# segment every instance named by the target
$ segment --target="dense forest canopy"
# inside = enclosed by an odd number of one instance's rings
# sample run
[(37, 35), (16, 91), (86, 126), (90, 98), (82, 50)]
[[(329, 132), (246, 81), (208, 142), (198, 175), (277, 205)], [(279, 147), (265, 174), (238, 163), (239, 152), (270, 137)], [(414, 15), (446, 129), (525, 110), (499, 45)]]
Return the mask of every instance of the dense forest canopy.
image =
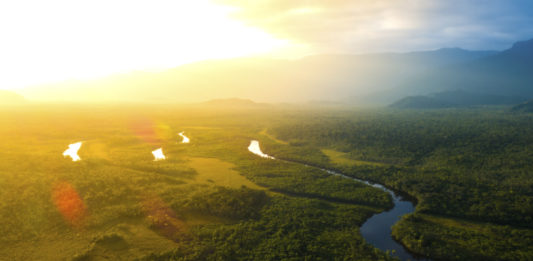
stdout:
[[(247, 106), (243, 107), (153, 106), (119, 108), (115, 106), (68, 106), (34, 105), (26, 107), (5, 107), (0, 115), (1, 146), (0, 183), (1, 256), (11, 259), (72, 260), (92, 260), (102, 257), (150, 260), (370, 260), (390, 260), (395, 259), (367, 243), (358, 230), (372, 215), (390, 209), (393, 205), (390, 195), (379, 189), (325, 172), (314, 166), (334, 169), (350, 176), (377, 182), (409, 195), (418, 202), (415, 212), (405, 217), (393, 227), (393, 236), (412, 252), (439, 260), (527, 260), (533, 255), (532, 242), (533, 191), (531, 154), (533, 143), (532, 114), (512, 112), (506, 107), (420, 111), (383, 109), (357, 110), (347, 107)], [(68, 145), (83, 140), (77, 163), (61, 155)], [(278, 160), (258, 157), (246, 150), (251, 140), (258, 140), (263, 151)], [(167, 159), (154, 162), (150, 151), (161, 147)], [(190, 138), (190, 143), (181, 143), (181, 131)]]

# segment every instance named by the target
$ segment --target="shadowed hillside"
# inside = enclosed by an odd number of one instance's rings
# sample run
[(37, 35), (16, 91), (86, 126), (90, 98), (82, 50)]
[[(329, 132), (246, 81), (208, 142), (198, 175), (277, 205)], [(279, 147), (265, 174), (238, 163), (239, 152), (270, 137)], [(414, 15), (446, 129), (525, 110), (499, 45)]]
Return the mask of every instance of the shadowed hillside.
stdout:
[(533, 112), (533, 100), (529, 100), (529, 101), (523, 103), (515, 106), (511, 109), (511, 111), (516, 112)]
[(460, 90), (456, 90), (452, 91), (447, 91), (430, 94), (426, 96), (408, 96), (397, 101), (390, 105), (391, 108), (401, 108), (408, 109), (406, 108), (417, 109), (443, 108), (456, 107), (465, 107), (485, 105), (511, 105), (523, 102), (525, 98), (517, 96), (510, 96), (480, 93), (473, 93)]
[(398, 93), (404, 93), (404, 95), (423, 94), (451, 90), (462, 90), (470, 92), (508, 96), (519, 96), (527, 98), (533, 97), (533, 39), (516, 43), (509, 49), (495, 55), (481, 58), (473, 61), (451, 66), (430, 70), (426, 73), (406, 82), (403, 87), (397, 90)]

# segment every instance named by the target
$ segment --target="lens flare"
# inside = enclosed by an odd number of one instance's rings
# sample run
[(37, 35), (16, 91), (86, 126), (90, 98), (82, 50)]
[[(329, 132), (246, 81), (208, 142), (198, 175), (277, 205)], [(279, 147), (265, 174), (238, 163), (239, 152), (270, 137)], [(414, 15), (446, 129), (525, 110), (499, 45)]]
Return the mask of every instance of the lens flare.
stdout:
[(151, 144), (155, 144), (160, 143), (164, 140), (169, 140), (174, 137), (174, 133), (171, 128), (167, 125), (163, 123), (157, 123), (150, 119), (146, 118), (139, 118), (130, 123), (130, 128), (136, 137), (145, 143)]
[(160, 142), (159, 141), (157, 137), (154, 126), (155, 126), (154, 122), (148, 119), (142, 118), (136, 120), (130, 124), (130, 127), (133, 132), (137, 138), (141, 139), (143, 142), (151, 144)]
[(77, 155), (79, 149), (81, 148), (82, 142), (78, 142), (76, 143), (70, 144), (68, 145), (68, 149), (63, 152), (63, 156), (66, 157), (68, 156), (71, 157), (72, 161), (80, 161), (81, 159), (78, 154)]
[(61, 214), (66, 221), (73, 226), (78, 227), (82, 225), (84, 220), (86, 216), (86, 207), (79, 195), (75, 189), (72, 185), (66, 182), (61, 182), (54, 185), (52, 192), (52, 200), (54, 204), (57, 209)]
[(182, 220), (178, 218), (174, 211), (160, 198), (156, 196), (147, 199), (142, 202), (142, 209), (148, 220), (151, 226), (161, 234), (166, 237), (172, 240), (176, 241), (180, 238), (186, 237), (188, 236), (186, 224)]

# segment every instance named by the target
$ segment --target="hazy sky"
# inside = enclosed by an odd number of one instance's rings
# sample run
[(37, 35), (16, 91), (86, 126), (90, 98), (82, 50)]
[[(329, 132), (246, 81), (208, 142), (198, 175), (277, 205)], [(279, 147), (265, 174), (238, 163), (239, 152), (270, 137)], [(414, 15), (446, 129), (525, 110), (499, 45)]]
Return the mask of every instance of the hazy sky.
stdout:
[(207, 59), (263, 55), (286, 58), (293, 58), (316, 53), (352, 53), (425, 50), (443, 47), (461, 47), (469, 49), (506, 49), (516, 40), (533, 39), (533, 0), (330, 0), (326, 1), (270, 0), (155, 0), (147, 1), (125, 0), (94, 0), (88, 1), (60, 0), (38, 1), (0, 1), (0, 89), (16, 89), (28, 85), (72, 79), (82, 79), (135, 70), (156, 70)]
[(309, 0), (258, 0), (254, 1), (240, 0), (215, 0), (219, 3), (241, 7), (238, 12), (233, 13), (233, 17), (240, 19), (250, 25), (259, 27), (277, 37), (300, 41), (311, 46), (315, 52), (357, 52), (406, 51), (432, 49), (443, 47), (460, 47), (468, 49), (493, 49), (500, 50), (509, 47), (512, 42), (533, 38), (533, 1), (529, 0), (331, 0), (327, 1)]

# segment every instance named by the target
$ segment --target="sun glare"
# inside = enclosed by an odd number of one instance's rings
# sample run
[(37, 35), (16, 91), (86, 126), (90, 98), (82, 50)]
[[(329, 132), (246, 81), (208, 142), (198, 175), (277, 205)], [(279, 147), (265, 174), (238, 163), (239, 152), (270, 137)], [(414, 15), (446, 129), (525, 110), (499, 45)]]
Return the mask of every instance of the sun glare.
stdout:
[(260, 148), (259, 142), (256, 140), (252, 140), (248, 148), (248, 150), (254, 154), (255, 154), (261, 157), (271, 159), (275, 159), (275, 158), (262, 152)]
[(152, 153), (154, 157), (154, 161), (165, 160), (166, 158), (164, 154), (163, 153), (162, 148), (158, 148), (160, 149), (157, 149), (153, 151), (152, 152)]
[(87, 79), (136, 70), (159, 70), (206, 59), (217, 59), (266, 54), (291, 45), (289, 41), (276, 38), (258, 28), (248, 26), (228, 17), (236, 9), (214, 4), (207, 0), (183, 1), (160, 0), (152, 1), (70, 1), (66, 0), (36, 1), (0, 1), (0, 34), (2, 41), (0, 51), (0, 70), (3, 76), (0, 80), (0, 89), (18, 89), (31, 85), (74, 79)]
[(182, 143), (189, 143), (190, 141), (190, 139), (184, 135), (184, 132), (180, 132), (179, 135), (180, 136), (182, 137)]
[(68, 149), (63, 152), (63, 156), (66, 157), (68, 156), (69, 157), (73, 160), (71, 161), (80, 161), (81, 159), (78, 154), (78, 152), (82, 145), (82, 142), (78, 142), (76, 143), (70, 144), (68, 145)]

